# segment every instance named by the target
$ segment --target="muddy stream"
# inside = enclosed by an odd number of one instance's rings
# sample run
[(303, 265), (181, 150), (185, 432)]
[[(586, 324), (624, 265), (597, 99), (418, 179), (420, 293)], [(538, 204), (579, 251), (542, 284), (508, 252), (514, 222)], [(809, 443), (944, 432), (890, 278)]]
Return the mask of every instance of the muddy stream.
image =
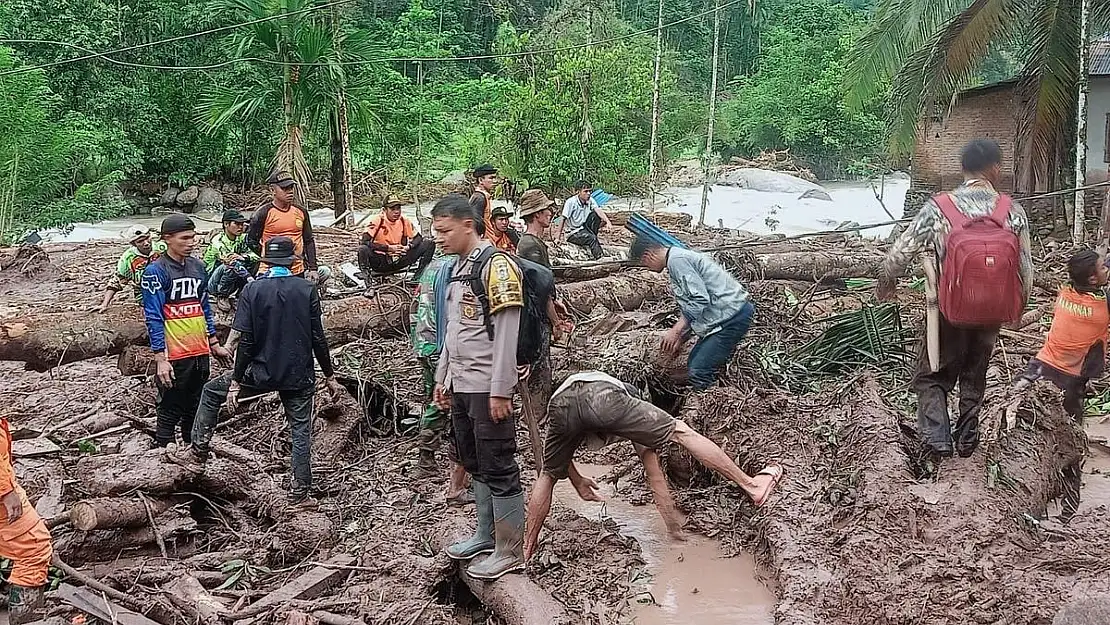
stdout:
[[(721, 553), (716, 541), (697, 534), (688, 533), (686, 542), (677, 542), (670, 539), (661, 518), (652, 505), (634, 506), (619, 498), (612, 484), (599, 482), (607, 501), (602, 503), (581, 501), (567, 479), (557, 484), (555, 501), (590, 519), (609, 517), (621, 526), (621, 533), (637, 539), (652, 579), (648, 587), (655, 603), (637, 604), (634, 621), (640, 625), (772, 625), (776, 597), (758, 578), (754, 559), (747, 553), (730, 558)], [(606, 474), (611, 466), (575, 464), (581, 473), (596, 479)]]

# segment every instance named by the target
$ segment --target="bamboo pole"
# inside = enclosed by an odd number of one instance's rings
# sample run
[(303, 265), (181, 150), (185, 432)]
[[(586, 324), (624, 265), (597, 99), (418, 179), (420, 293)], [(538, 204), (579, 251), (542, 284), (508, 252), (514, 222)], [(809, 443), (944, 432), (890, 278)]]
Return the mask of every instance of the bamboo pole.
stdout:
[(712, 61), (712, 72), (709, 103), (708, 123), (706, 145), (703, 161), (703, 169), (704, 179), (698, 225), (704, 226), (710, 188), (710, 177), (709, 173), (714, 131), (716, 97), (717, 91), (717, 81), (719, 54), (720, 22), (720, 0), (714, 0), (715, 4), (714, 13), (714, 31)]

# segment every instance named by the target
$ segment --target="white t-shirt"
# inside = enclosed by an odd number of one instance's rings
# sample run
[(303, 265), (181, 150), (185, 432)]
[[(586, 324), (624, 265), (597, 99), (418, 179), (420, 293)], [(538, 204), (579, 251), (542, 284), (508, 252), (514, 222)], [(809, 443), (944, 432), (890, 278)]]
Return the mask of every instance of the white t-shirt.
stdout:
[(564, 234), (568, 236), (582, 230), (589, 215), (599, 208), (595, 200), (591, 197), (586, 204), (582, 204), (576, 193), (566, 200), (562, 214), (564, 221)]
[(566, 389), (572, 384), (576, 382), (601, 382), (611, 384), (621, 390), (627, 392), (623, 382), (602, 372), (596, 371), (587, 371), (570, 375), (553, 393), (551, 397), (553, 398)]

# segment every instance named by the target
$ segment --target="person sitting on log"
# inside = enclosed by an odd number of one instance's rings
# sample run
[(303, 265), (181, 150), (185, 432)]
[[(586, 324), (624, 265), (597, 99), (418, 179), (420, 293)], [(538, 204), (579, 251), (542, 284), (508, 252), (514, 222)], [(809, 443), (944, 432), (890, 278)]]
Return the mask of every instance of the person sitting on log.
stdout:
[(674, 357), (692, 334), (697, 336), (697, 341), (690, 353), (687, 368), (689, 381), (695, 390), (704, 390), (716, 381), (719, 370), (728, 362), (736, 348), (749, 329), (755, 308), (745, 287), (723, 267), (706, 254), (678, 247), (672, 247), (646, 236), (638, 236), (631, 246), (630, 258), (652, 271), (662, 272), (665, 268), (681, 313), (675, 324), (664, 336), (661, 343), (661, 353), (667, 357)]
[(201, 391), (210, 374), (210, 354), (229, 363), (231, 354), (219, 344), (207, 291), (207, 275), (201, 262), (192, 256), (196, 243), (195, 224), (188, 216), (173, 213), (164, 219), (161, 226), (161, 236), (167, 247), (166, 253), (145, 268), (141, 281), (144, 312), (150, 345), (155, 357), (158, 392), (155, 446), (165, 447), (174, 441), (176, 428), (180, 425), (183, 441), (189, 443)]
[(170, 461), (196, 470), (206, 461), (220, 408), (226, 402), (233, 412), (239, 400), (277, 390), (292, 434), (292, 478), (289, 498), (291, 505), (300, 508), (314, 508), (317, 502), (311, 496), (311, 423), (316, 382), (313, 355), (319, 364), (330, 394), (337, 399), (343, 390), (336, 380), (323, 327), (320, 297), (314, 285), (293, 275), (289, 268), (297, 261), (294, 242), (287, 237), (277, 236), (268, 241), (262, 261), (271, 267), (267, 273), (244, 287), (236, 311), (232, 329), (239, 333), (234, 368), (204, 385), (188, 448), (168, 455)]
[[(1105, 257), (1093, 249), (1083, 249), (1073, 254), (1068, 262), (1070, 284), (1061, 288), (1055, 304), (1052, 323), (1043, 346), (1015, 382), (1015, 389), (1020, 390), (1040, 379), (1049, 380), (1064, 392), (1063, 406), (1079, 426), (1083, 426), (1085, 392), (1089, 381), (1101, 377), (1105, 369), (1110, 311), (1106, 290), (1108, 275)], [(1061, 519), (1068, 522), (1078, 509), (1082, 474), (1082, 460), (1076, 465), (1063, 468), (1064, 492), (1061, 505)]]
[[(877, 298), (885, 302), (894, 298), (898, 279), (921, 252), (932, 252), (931, 263), (941, 282), (951, 278), (954, 288), (947, 291), (938, 284), (940, 313), (936, 339), (939, 343), (938, 368), (934, 372), (928, 349), (922, 349), (912, 385), (917, 396), (918, 436), (931, 463), (953, 456), (953, 448), (962, 457), (970, 457), (979, 444), (978, 424), (985, 391), (990, 358), (1002, 325), (1015, 319), (1000, 308), (1012, 306), (1019, 319), (1034, 283), (1028, 217), (1020, 206), (998, 190), (1002, 182), (1002, 148), (992, 139), (975, 139), (960, 151), (964, 182), (951, 192), (939, 194), (928, 200), (890, 248), (882, 264), (876, 288)], [(996, 241), (1001, 234), (1006, 238), (1004, 251), (992, 246), (989, 265), (982, 256), (972, 272), (945, 265), (953, 235), (960, 234), (961, 250), (951, 260), (970, 259), (982, 251), (985, 235)], [(954, 429), (951, 425), (948, 396), (959, 383), (959, 414)], [(951, 313), (983, 315), (1005, 312), (990, 321), (949, 318)], [(957, 305), (966, 299), (972, 306)], [(975, 223), (974, 233), (966, 227)]]
[(496, 206), (491, 209), (491, 222), (492, 230), (487, 233), (486, 238), (499, 249), (512, 254), (516, 254), (516, 245), (520, 238), (520, 234), (510, 226), (510, 219), (514, 213), (509, 206)]
[(569, 478), (579, 496), (585, 501), (602, 501), (596, 481), (580, 474), (573, 462), (574, 451), (584, 442), (592, 449), (599, 449), (618, 440), (630, 440), (642, 462), (656, 506), (672, 537), (681, 540), (684, 520), (673, 499), (657, 452), (671, 442), (679, 444), (704, 465), (738, 485), (758, 508), (766, 503), (783, 475), (782, 466), (772, 465), (749, 477), (720, 447), (662, 409), (642, 399), (638, 389), (602, 372), (586, 371), (569, 376), (553, 394), (550, 401), (541, 475), (534, 485), (528, 503), (524, 551), (526, 561), (535, 552), (541, 528), (550, 510), (553, 490), (558, 480)]
[(246, 244), (245, 227), (249, 220), (239, 210), (231, 209), (223, 212), (222, 229), (211, 241), (205, 251), (203, 259), (209, 278), (208, 288), (209, 293), (216, 296), (217, 309), (223, 312), (230, 312), (232, 308), (230, 298), (234, 295), (253, 278), (253, 271), (257, 266), (259, 258)]
[(602, 227), (611, 228), (611, 221), (592, 196), (592, 186), (583, 179), (575, 184), (576, 194), (566, 200), (561, 217), (555, 229), (554, 240), (561, 241), (564, 237), (567, 242), (589, 250), (592, 259), (597, 260), (603, 256), (603, 250), (598, 238), (598, 233)]
[(124, 231), (124, 236), (130, 245), (119, 258), (113, 275), (105, 287), (105, 291), (101, 304), (91, 310), (100, 313), (105, 312), (118, 292), (129, 286), (134, 289), (136, 299), (141, 301), (140, 279), (145, 268), (165, 251), (165, 245), (162, 241), (154, 242), (149, 229), (141, 226), (132, 226)]
[(44, 588), (53, 554), (52, 539), (47, 527), (16, 480), (12, 451), (12, 439), (8, 419), (0, 417), (0, 532), (0, 559), (10, 560), (12, 567), (8, 579), (8, 625), (23, 625), (44, 619)]
[(371, 297), (374, 292), (371, 282), (372, 276), (384, 276), (398, 273), (415, 264), (415, 274), (418, 278), (431, 261), (435, 251), (435, 240), (425, 240), (422, 235), (415, 232), (412, 222), (401, 213), (402, 201), (397, 196), (389, 196), (383, 205), (381, 213), (373, 218), (363, 234), (358, 252), (358, 262), (363, 278), (366, 282), (366, 296)]

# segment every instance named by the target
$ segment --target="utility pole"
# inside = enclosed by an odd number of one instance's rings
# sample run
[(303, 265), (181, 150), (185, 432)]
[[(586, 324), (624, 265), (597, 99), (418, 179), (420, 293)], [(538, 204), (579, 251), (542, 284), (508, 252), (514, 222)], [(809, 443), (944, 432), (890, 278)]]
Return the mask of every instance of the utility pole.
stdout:
[(704, 226), (710, 188), (710, 167), (714, 130), (719, 52), (720, 17), (720, 0), (714, 0), (715, 5), (714, 14), (714, 32), (712, 56), (712, 73), (709, 102), (708, 123), (706, 147), (703, 159), (703, 172), (704, 178), (699, 219), (699, 225)]
[(1083, 244), (1085, 237), (1085, 217), (1084, 192), (1081, 187), (1086, 187), (1087, 125), (1089, 83), (1089, 63), (1090, 47), (1089, 26), (1090, 0), (1081, 0), (1080, 23), (1079, 69), (1076, 138), (1075, 185), (1077, 189), (1074, 196), (1073, 243), (1078, 246)]
[(659, 136), (661, 63), (663, 36), (663, 16), (664, 0), (659, 0), (658, 7), (655, 59), (654, 65), (651, 131), (649, 149), (649, 175), (648, 180), (652, 215), (655, 211), (655, 188), (658, 171), (659, 150), (658, 145)]

